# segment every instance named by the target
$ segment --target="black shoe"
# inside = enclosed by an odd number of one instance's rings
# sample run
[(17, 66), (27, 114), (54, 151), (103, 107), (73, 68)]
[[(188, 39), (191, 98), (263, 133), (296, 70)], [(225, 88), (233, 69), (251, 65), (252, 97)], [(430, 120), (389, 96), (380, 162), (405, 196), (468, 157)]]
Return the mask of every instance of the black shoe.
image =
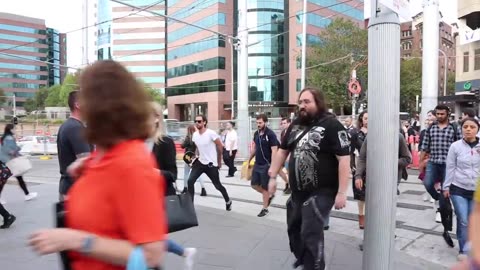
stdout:
[(232, 209), (232, 201), (231, 200), (227, 203), (226, 204), (226, 209), (227, 211), (231, 211)]
[(360, 250), (363, 251), (363, 244), (360, 244), (359, 247)]
[(234, 175), (227, 175), (226, 178), (230, 178), (235, 176)]
[(5, 221), (4, 219), (4, 223), (1, 227), (0, 225), (0, 229), (6, 229), (8, 228), (15, 222), (16, 218), (14, 215), (10, 215)]
[(454, 243), (449, 233), (447, 232), (449, 231), (444, 231), (443, 235), (442, 235), (444, 239), (448, 246), (452, 247), (452, 248), (454, 247)]
[(269, 212), (268, 209), (262, 209), (258, 215), (256, 216), (258, 217), (262, 217), (266, 216)]
[(270, 206), (273, 199), (274, 199), (275, 195), (273, 195), (269, 198), (268, 205), (269, 206)]
[(327, 225), (328, 226), (324, 226), (324, 231), (328, 231), (329, 230), (329, 226)]
[(188, 191), (186, 187), (185, 187), (181, 193), (184, 194), (186, 194)]
[(206, 197), (207, 195), (206, 189), (204, 188), (202, 188), (200, 196)]

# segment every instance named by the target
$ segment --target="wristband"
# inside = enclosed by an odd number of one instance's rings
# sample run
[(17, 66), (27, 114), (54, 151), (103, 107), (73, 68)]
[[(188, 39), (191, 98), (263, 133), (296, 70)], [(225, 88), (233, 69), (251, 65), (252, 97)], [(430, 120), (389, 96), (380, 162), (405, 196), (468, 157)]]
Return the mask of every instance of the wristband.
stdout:
[(84, 254), (88, 254), (92, 251), (95, 238), (96, 237), (89, 235), (91, 236), (87, 236), (83, 241), (82, 248), (81, 246), (80, 252)]

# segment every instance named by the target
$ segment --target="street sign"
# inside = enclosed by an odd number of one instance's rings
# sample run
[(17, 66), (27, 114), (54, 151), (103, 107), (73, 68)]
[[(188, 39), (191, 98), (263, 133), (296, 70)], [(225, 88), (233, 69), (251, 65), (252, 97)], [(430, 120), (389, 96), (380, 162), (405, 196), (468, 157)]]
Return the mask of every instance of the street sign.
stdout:
[(471, 82), (465, 82), (463, 86), (464, 90), (470, 90), (472, 86)]
[[(410, 7), (409, 0), (378, 0), (378, 1), (378, 3), (383, 5), (390, 9), (396, 13), (403, 19), (407, 21), (411, 21), (412, 17), (410, 10)], [(364, 19), (367, 19), (371, 17), (371, 7), (372, 1), (377, 1), (377, 0), (364, 0)]]

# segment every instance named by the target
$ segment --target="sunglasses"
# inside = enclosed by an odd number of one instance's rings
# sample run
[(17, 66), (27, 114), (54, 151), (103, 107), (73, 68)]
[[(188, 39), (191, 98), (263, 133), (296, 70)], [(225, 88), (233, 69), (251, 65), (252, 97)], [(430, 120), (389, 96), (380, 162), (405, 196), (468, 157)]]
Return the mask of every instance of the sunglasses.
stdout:
[(198, 123), (202, 123), (204, 121), (202, 120), (196, 120), (193, 122)]

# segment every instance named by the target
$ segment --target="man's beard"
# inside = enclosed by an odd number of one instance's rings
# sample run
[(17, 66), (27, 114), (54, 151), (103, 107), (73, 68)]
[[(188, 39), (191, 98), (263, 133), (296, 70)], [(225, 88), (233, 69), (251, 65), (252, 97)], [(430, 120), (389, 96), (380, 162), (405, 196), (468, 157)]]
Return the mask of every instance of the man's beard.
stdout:
[(300, 110), (298, 116), (298, 118), (300, 125), (309, 125), (315, 118), (315, 116), (308, 112), (304, 110)]

